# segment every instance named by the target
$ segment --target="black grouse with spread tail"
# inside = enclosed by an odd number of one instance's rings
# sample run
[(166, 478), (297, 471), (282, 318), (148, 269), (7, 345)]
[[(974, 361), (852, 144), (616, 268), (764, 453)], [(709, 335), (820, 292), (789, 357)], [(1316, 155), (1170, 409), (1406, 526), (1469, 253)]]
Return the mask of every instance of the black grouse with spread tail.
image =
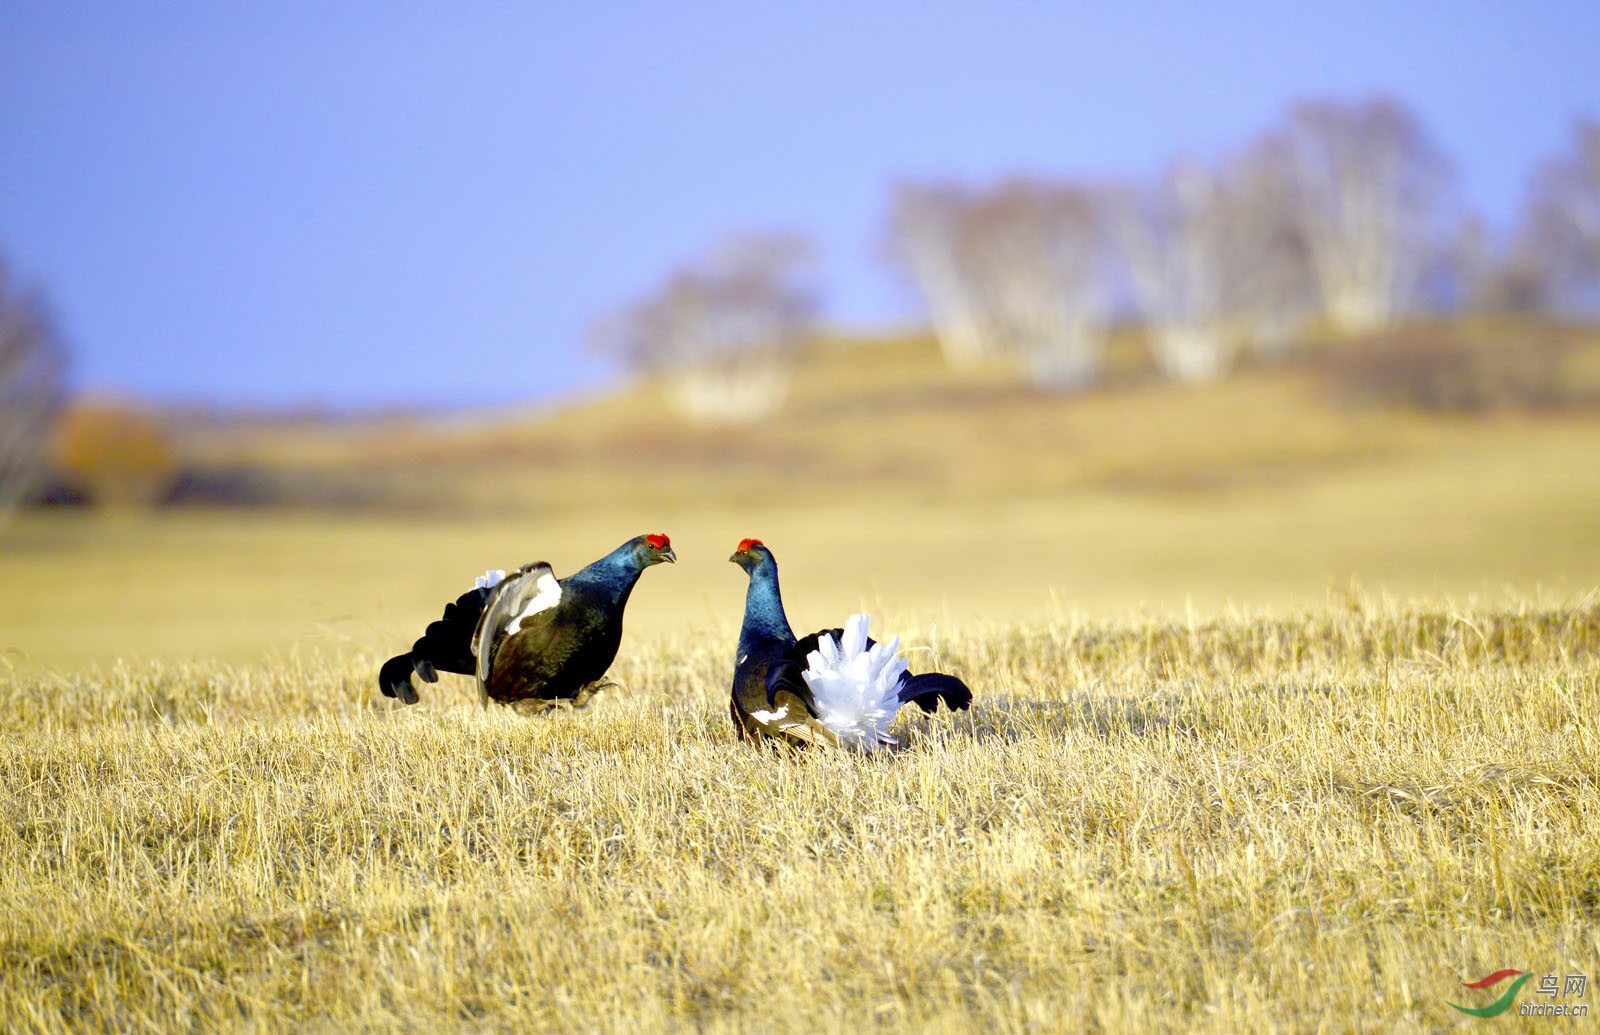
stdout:
[(409, 651), (391, 658), (380, 669), (379, 684), (383, 694), (410, 705), (418, 700), (412, 673), (433, 684), (439, 671), (476, 676), (481, 701), (585, 704), (616, 657), (621, 638), (624, 608), (642, 572), (654, 564), (677, 560), (668, 536), (659, 534), (637, 536), (590, 565), (560, 580), (546, 562), (526, 564), (509, 575), (496, 570), (478, 578), (476, 587), (445, 606), (443, 617), (431, 623)]
[(732, 722), (742, 740), (772, 738), (791, 744), (827, 743), (873, 750), (897, 743), (886, 731), (903, 704), (912, 703), (932, 713), (941, 701), (952, 711), (969, 707), (972, 691), (957, 677), (936, 673), (912, 675), (898, 653), (898, 637), (883, 645), (867, 636), (869, 618), (863, 614), (851, 615), (843, 629), (823, 630), (796, 640), (786, 617), (779, 588), (776, 560), (760, 539), (744, 539), (730, 558), (749, 575), (746, 607), (737, 652), (730, 707)]

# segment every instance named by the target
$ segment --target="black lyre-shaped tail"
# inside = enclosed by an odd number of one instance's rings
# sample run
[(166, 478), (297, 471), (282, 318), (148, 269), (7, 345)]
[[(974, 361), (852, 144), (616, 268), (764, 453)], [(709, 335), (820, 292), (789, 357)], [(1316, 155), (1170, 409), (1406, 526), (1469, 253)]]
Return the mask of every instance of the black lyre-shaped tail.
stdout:
[(902, 704), (914, 703), (925, 712), (935, 712), (941, 700), (948, 710), (962, 710), (969, 707), (973, 696), (969, 687), (957, 677), (940, 673), (929, 673), (920, 675), (907, 675), (902, 679), (898, 692), (898, 699)]
[(431, 623), (409, 651), (390, 658), (380, 667), (379, 684), (383, 694), (408, 705), (418, 702), (418, 696), (411, 678), (414, 673), (428, 683), (436, 683), (438, 670), (472, 676), (476, 669), (476, 660), (472, 650), (472, 642), (479, 618), (492, 593), (489, 588), (473, 588), (445, 606), (442, 618)]

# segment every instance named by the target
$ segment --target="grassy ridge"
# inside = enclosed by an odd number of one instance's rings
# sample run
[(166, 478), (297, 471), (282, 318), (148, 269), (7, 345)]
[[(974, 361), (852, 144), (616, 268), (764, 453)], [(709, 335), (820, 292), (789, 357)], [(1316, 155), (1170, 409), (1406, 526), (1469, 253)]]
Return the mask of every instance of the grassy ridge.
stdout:
[(542, 558), (568, 572), (641, 531), (669, 531), (683, 563), (647, 574), (628, 608), (628, 634), (649, 639), (732, 634), (745, 592), (738, 570), (722, 561), (740, 537), (760, 536), (778, 550), (793, 619), (816, 628), (864, 607), (892, 622), (1050, 621), (1067, 605), (1098, 616), (1230, 613), (1230, 604), (1281, 614), (1338, 599), (1350, 582), (1401, 599), (1477, 598), (1483, 605), (1579, 596), (1600, 582), (1600, 480), (1580, 473), (1600, 468), (1600, 426), (1573, 426), (1473, 430), (1443, 455), (1342, 469), (1307, 480), (1197, 495), (1049, 491), (919, 497), (902, 493), (850, 494), (804, 488), (791, 495), (753, 497), (747, 505), (582, 505), (516, 518), (462, 515), (411, 519), (307, 514), (178, 513), (125, 522), (29, 519), (0, 544), (0, 658), (33, 673), (126, 659), (258, 661), (296, 648), (351, 655), (399, 650), (479, 571)]
[[(769, 495), (902, 497), (939, 501), (1063, 492), (1199, 493), (1285, 484), (1384, 462), (1431, 464), (1534, 434), (1566, 451), (1561, 432), (1600, 427), (1600, 335), (1593, 328), (1458, 322), (1418, 326), (1372, 342), (1310, 341), (1296, 363), (1246, 365), (1222, 382), (1197, 388), (1159, 380), (1136, 333), (1115, 335), (1105, 383), (1095, 392), (1053, 392), (1029, 386), (1005, 360), (957, 372), (946, 366), (932, 337), (820, 340), (795, 370), (783, 409), (736, 429), (688, 423), (668, 409), (659, 385), (646, 381), (546, 412), (489, 414), (433, 421), (396, 418), (336, 426), (211, 426), (184, 441), (193, 460), (216, 468), (242, 464), (290, 484), (301, 473), (323, 486), (340, 481), (415, 507), (544, 517), (573, 508), (647, 504), (657, 508), (747, 507)], [(1552, 397), (1496, 394), (1497, 366), (1554, 350), (1565, 360), (1546, 372)], [(1413, 381), (1484, 382), (1478, 403), (1448, 406)]]
[(852, 1031), (877, 1024), (951, 1030), (1437, 1029), (1456, 1020), (1443, 1000), (1468, 1001), (1457, 983), (1502, 967), (1583, 973), (1600, 954), (1600, 608), (1590, 602), (1523, 612), (1437, 612), (1356, 604), (1348, 612), (1256, 621), (1100, 624), (1070, 614), (1052, 622), (940, 629), (935, 657), (980, 692), (970, 715), (910, 719), (899, 756), (778, 758), (733, 743), (723, 708), (732, 636), (658, 639), (626, 648), (618, 672), (630, 688), (585, 712), (534, 720), (475, 706), (459, 682), (398, 713), (372, 698), (372, 658), (285, 657), (275, 666), (153, 663), (0, 682), (0, 924), (0, 1028), (353, 1027), (459, 1030), (676, 1028)]
[[(819, 626), (862, 606), (900, 623), (1051, 620), (1065, 603), (1096, 615), (1226, 613), (1231, 603), (1280, 614), (1326, 602), (1329, 583), (1407, 598), (1477, 598), (1483, 605), (1582, 595), (1600, 580), (1600, 410), (1584, 406), (1451, 412), (1355, 403), (1335, 394), (1315, 363), (1248, 369), (1200, 390), (1130, 377), (1078, 396), (1030, 390), (1004, 369), (952, 374), (926, 339), (833, 345), (797, 371), (790, 402), (777, 417), (734, 431), (683, 425), (647, 384), (548, 414), (325, 426), (208, 426), (189, 445), (195, 461), (220, 469), (242, 463), (286, 486), (302, 475), (349, 498), (407, 500), (413, 509), (331, 505), (257, 510), (183, 508), (138, 519), (30, 514), (0, 536), (0, 662), (35, 672), (129, 659), (253, 661), (297, 647), (351, 655), (398, 649), (479, 571), (544, 558), (566, 573), (643, 530), (671, 533), (684, 563), (648, 577), (629, 606), (629, 634), (650, 638), (730, 633), (744, 592), (738, 571), (721, 561), (743, 536), (760, 536), (777, 549), (797, 622)], [(1511, 332), (1485, 340), (1482, 349), (1518, 354), (1530, 341)], [(1573, 330), (1575, 355), (1600, 360), (1600, 339)], [(1600, 385), (1600, 362), (1574, 383)]]

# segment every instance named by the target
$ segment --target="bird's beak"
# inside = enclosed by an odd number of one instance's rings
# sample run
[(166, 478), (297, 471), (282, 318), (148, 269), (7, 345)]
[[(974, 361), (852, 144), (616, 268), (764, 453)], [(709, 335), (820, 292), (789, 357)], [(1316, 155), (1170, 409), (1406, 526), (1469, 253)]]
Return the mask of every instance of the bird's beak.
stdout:
[(659, 555), (661, 560), (671, 563), (676, 563), (676, 555), (673, 549), (669, 547)]
[(742, 556), (742, 551), (736, 551), (727, 559), (732, 563), (739, 563)]

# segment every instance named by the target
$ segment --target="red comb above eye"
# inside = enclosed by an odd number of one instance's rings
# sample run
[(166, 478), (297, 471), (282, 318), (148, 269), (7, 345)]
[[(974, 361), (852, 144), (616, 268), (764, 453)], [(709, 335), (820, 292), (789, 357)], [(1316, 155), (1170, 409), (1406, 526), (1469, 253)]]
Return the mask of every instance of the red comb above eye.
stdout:
[(670, 548), (670, 540), (668, 536), (664, 534), (649, 534), (645, 536), (645, 540), (649, 546), (657, 549)]
[(740, 541), (737, 548), (736, 552), (743, 552), (755, 547), (764, 545), (760, 539), (747, 538)]

